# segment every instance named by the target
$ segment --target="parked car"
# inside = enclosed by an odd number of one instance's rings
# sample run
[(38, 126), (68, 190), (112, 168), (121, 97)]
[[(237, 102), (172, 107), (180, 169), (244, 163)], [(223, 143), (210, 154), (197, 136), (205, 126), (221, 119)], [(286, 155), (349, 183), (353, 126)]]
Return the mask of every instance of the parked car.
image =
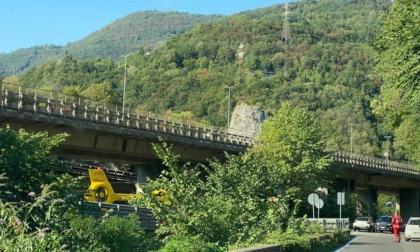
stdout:
[(420, 239), (420, 217), (411, 217), (405, 226), (404, 235), (405, 233), (405, 240), (408, 241), (412, 239)]
[(379, 216), (377, 220), (375, 226), (375, 231), (378, 232), (388, 231), (392, 233), (393, 232), (393, 228), (391, 223), (392, 219), (392, 216)]
[(353, 223), (353, 230), (356, 231), (365, 230), (371, 232), (375, 231), (375, 227), (373, 222), (371, 218), (369, 217), (357, 217)]

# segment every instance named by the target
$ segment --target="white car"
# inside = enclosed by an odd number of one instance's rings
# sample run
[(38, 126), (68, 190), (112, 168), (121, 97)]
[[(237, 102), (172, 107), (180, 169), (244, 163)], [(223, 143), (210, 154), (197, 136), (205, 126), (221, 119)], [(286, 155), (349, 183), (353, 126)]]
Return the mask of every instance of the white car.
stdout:
[(408, 241), (412, 239), (420, 239), (420, 217), (411, 217), (408, 221), (405, 227), (405, 232), (404, 230), (405, 236), (405, 240)]
[(375, 228), (372, 219), (369, 217), (357, 217), (354, 222), (353, 225), (353, 230), (356, 231), (365, 230), (371, 232), (375, 231)]

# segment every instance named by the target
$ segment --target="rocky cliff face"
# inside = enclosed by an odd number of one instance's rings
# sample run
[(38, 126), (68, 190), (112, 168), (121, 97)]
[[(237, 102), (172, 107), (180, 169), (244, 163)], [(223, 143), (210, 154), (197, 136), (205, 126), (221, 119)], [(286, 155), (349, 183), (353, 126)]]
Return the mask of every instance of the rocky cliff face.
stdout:
[(267, 118), (266, 113), (258, 107), (252, 106), (245, 104), (238, 104), (234, 109), (231, 119), (230, 124), (229, 133), (233, 134), (244, 135), (250, 137), (254, 137), (258, 135), (260, 131), (262, 122)]

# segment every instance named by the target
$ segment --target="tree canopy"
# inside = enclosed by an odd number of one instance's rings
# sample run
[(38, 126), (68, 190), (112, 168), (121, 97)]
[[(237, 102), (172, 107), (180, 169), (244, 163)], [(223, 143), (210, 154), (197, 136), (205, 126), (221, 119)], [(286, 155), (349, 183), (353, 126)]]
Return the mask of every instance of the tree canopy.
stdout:
[(291, 103), (283, 103), (280, 109), (270, 118), (264, 123), (262, 128), (261, 133), (251, 151), (266, 167), (268, 175), (278, 187), (277, 189), (284, 192), (291, 199), (302, 199), (304, 198), (319, 187), (326, 187), (330, 178), (331, 172), (329, 171), (330, 157), (325, 151), (325, 141), (323, 140), (319, 125), (314, 118), (313, 114), (304, 109), (293, 107)]
[(0, 188), (3, 193), (8, 193), (12, 195), (18, 200), (24, 200), (28, 199), (28, 194), (32, 192), (36, 194), (40, 194), (43, 186), (57, 181), (57, 173), (65, 171), (62, 165), (58, 162), (57, 158), (51, 155), (50, 150), (64, 140), (66, 134), (60, 134), (50, 137), (47, 132), (43, 132), (32, 134), (24, 130), (15, 131), (8, 128), (0, 128), (0, 174), (4, 174), (7, 179)]
[(374, 111), (381, 121), (384, 134), (389, 134), (393, 135), (393, 155), (402, 159), (407, 159), (419, 162), (420, 158), (418, 154), (420, 151), (420, 129), (418, 126), (420, 123), (420, 28), (420, 5), (414, 1), (406, 0), (395, 0), (390, 11), (383, 16), (383, 27), (379, 37), (375, 42), (375, 48), (378, 54), (378, 61), (377, 70), (380, 74), (383, 80), (380, 96), (372, 103)]
[[(133, 199), (133, 204), (150, 207), (161, 224), (158, 231), (162, 234), (170, 234), (198, 236), (211, 243), (218, 242), (223, 245), (262, 239), (269, 233), (275, 231), (293, 229), (293, 232), (307, 232), (295, 226), (295, 219), (308, 194), (317, 188), (329, 186), (331, 180), (329, 166), (330, 158), (324, 150), (326, 145), (322, 140), (318, 125), (310, 112), (294, 108), (290, 103), (285, 103), (269, 120), (265, 121), (258, 141), (251, 149), (242, 155), (237, 156), (225, 154), (227, 161), (223, 163), (217, 160), (211, 160), (208, 166), (201, 164), (193, 166), (189, 163), (182, 165), (166, 143), (155, 144), (154, 148), (166, 167), (158, 179), (152, 180), (144, 187), (146, 201), (144, 197)], [(168, 192), (169, 202), (161, 202), (158, 198), (154, 198), (150, 192), (158, 187)]]

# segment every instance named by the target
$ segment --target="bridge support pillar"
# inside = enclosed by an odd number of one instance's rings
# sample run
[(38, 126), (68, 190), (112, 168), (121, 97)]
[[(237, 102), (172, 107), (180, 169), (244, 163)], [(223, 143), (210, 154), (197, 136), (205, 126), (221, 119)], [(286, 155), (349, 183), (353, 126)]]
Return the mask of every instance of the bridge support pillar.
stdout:
[(377, 202), (378, 192), (377, 188), (370, 186), (367, 188), (357, 188), (355, 191), (359, 197), (359, 199), (367, 203), (369, 206)]
[(400, 207), (400, 212), (403, 219), (405, 223), (406, 223), (411, 216), (420, 216), (420, 190), (418, 189), (400, 189), (400, 195), (399, 197), (401, 206)]
[(147, 183), (147, 178), (155, 179), (159, 176), (161, 171), (161, 167), (158, 165), (143, 164), (141, 165), (136, 165), (135, 168), (137, 175), (137, 182), (141, 184), (143, 184)]

